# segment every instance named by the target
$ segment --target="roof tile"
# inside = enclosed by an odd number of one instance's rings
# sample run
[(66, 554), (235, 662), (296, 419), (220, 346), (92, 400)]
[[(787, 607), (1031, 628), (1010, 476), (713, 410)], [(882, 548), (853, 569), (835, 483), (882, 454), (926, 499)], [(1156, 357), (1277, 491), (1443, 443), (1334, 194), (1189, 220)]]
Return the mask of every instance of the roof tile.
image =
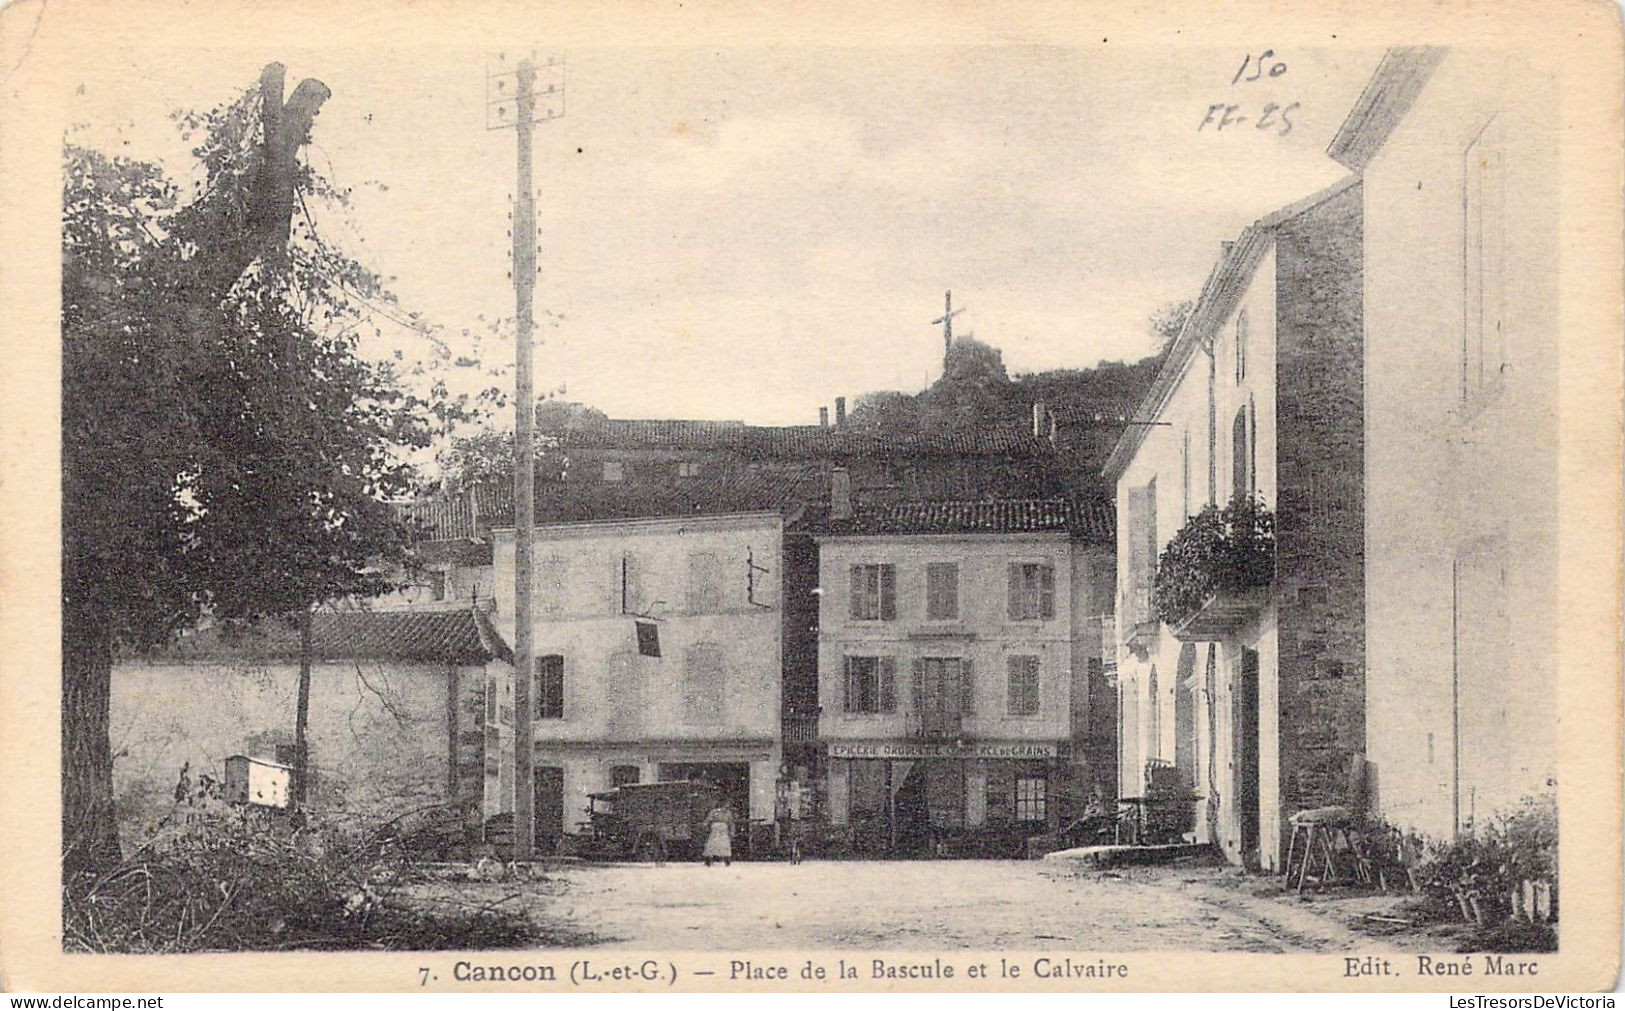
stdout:
[(1063, 532), (1087, 541), (1110, 543), (1115, 537), (1115, 513), (1110, 503), (1057, 499), (961, 501), (921, 501), (859, 507), (850, 520), (832, 520), (825, 517), (810, 521), (805, 527), (816, 533), (836, 535)]
[[(320, 661), (371, 659), (477, 665), (500, 653), (501, 648), (484, 640), (474, 610), (465, 608), (454, 611), (320, 611), (314, 617), (312, 632), (313, 659)], [(300, 652), (300, 636), (291, 619), (267, 617), (251, 626), (219, 625), (189, 633), (169, 645), (143, 655), (150, 659), (192, 660), (213, 659), (297, 660)]]

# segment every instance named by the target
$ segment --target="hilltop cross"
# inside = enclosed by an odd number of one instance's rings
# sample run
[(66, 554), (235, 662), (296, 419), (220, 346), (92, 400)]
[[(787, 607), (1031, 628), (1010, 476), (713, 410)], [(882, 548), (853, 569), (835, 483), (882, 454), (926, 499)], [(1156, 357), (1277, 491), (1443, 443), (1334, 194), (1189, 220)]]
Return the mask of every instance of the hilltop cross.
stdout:
[(932, 321), (933, 325), (939, 324), (943, 325), (945, 350), (944, 355), (944, 366), (946, 370), (952, 339), (952, 317), (966, 310), (962, 309), (954, 310), (951, 305), (951, 290), (945, 293), (945, 310), (942, 316)]

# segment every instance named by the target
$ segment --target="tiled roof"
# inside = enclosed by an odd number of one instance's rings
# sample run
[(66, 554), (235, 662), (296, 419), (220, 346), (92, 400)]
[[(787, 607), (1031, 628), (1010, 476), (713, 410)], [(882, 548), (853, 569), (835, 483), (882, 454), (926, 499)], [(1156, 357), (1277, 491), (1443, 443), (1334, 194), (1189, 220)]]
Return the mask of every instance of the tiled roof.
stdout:
[(914, 434), (882, 434), (849, 429), (818, 426), (790, 426), (748, 429), (747, 449), (753, 456), (794, 458), (817, 457), (950, 456), (1053, 456), (1053, 446), (1045, 439), (1035, 437), (1025, 426), (1007, 426), (998, 428), (946, 429)]
[[(804, 464), (769, 468), (750, 468), (744, 471), (659, 485), (636, 482), (620, 484), (596, 482), (538, 482), (535, 500), (535, 522), (546, 523), (701, 515), (756, 511), (796, 512), (807, 502), (827, 497), (829, 485), (818, 468)], [(486, 486), (478, 492), (481, 521), (497, 527), (513, 525), (513, 504), (505, 488)]]
[(424, 540), (437, 541), (476, 538), (477, 532), (472, 504), (467, 496), (433, 496), (395, 506), (399, 518), (414, 527)]
[(1110, 503), (1086, 502), (1068, 499), (1030, 499), (1022, 500), (952, 501), (927, 501), (859, 507), (850, 520), (817, 519), (806, 524), (815, 533), (847, 535), (1063, 532), (1091, 542), (1109, 543), (1115, 539), (1115, 515)]
[[(313, 659), (321, 661), (369, 659), (476, 665), (502, 653), (501, 640), (491, 641), (488, 628), (482, 635), (481, 620), (470, 607), (453, 611), (419, 612), (322, 611), (315, 614), (312, 630)], [(144, 655), (150, 659), (193, 660), (209, 659), (298, 660), (301, 641), (297, 627), (288, 619), (267, 618), (248, 628), (220, 625), (187, 634), (170, 645)]]
[(550, 431), (565, 449), (644, 449), (732, 451), (754, 459), (805, 459), (912, 455), (1003, 456), (1042, 456), (1054, 452), (1047, 440), (1035, 437), (1026, 426), (1006, 426), (994, 429), (944, 430), (915, 434), (883, 434), (842, 427), (808, 426), (755, 426), (733, 421), (716, 421), (608, 419), (583, 421), (557, 427)]
[(677, 419), (587, 419), (542, 426), (543, 433), (559, 438), (565, 446), (634, 449), (712, 449), (737, 448), (745, 425), (739, 421), (712, 421)]

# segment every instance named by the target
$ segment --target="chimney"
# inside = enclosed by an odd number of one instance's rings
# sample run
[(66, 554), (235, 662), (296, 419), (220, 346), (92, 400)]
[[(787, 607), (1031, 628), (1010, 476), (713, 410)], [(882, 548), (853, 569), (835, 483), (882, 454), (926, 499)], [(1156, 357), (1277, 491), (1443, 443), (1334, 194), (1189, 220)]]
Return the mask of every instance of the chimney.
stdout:
[[(843, 467), (835, 467), (831, 474), (830, 519), (839, 521), (852, 519), (851, 489), (849, 472)], [(838, 408), (842, 401), (837, 399)]]
[(829, 411), (827, 406), (821, 406), (819, 409), (819, 421), (820, 427), (829, 428)]
[(1032, 404), (1032, 433), (1035, 438), (1043, 437), (1046, 433), (1046, 405), (1041, 400)]
[(846, 398), (843, 396), (835, 398), (835, 423), (838, 428), (844, 424), (846, 416)]

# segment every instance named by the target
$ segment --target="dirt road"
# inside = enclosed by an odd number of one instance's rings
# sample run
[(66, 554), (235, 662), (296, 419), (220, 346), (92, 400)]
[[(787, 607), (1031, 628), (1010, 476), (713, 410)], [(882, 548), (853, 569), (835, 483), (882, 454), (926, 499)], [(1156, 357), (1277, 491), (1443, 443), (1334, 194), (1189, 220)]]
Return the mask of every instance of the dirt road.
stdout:
[(664, 949), (763, 950), (776, 948), (951, 949), (1020, 949), (1075, 945), (1079, 950), (1362, 951), (1398, 950), (1404, 939), (1384, 940), (1356, 933), (1323, 903), (1301, 903), (1259, 893), (1268, 883), (1239, 888), (1227, 868), (1172, 867), (1080, 872), (1067, 863), (1039, 861), (852, 862), (745, 863), (707, 868), (699, 864), (570, 866), (550, 871), (551, 881), (531, 901), (531, 913), (546, 924), (572, 933), (589, 932), (612, 944)]

